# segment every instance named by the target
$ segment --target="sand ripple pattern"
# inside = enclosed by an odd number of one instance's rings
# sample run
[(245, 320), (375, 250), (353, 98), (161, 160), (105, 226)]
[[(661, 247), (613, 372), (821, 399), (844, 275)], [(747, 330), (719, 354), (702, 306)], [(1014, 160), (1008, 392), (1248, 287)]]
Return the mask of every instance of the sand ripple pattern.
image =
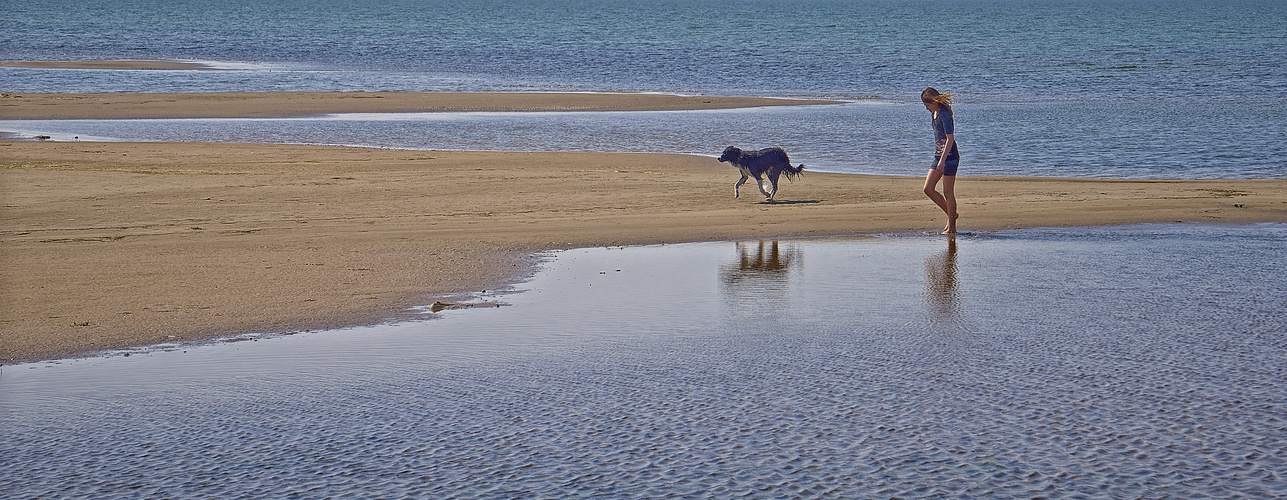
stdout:
[[(458, 328), (462, 339), (481, 329), (509, 340), (408, 347), (352, 365), (281, 369), (199, 365), (202, 384), (74, 386), (27, 397), (19, 371), (55, 371), (74, 367), (7, 367), (0, 388), (0, 487), (8, 498), (67, 497), (121, 498), (198, 497), (654, 498), (658, 497), (769, 498), (1160, 498), (1287, 497), (1287, 285), (1281, 253), (1287, 232), (1279, 226), (1265, 230), (1165, 228), (1154, 234), (1115, 230), (962, 236), (949, 250), (937, 236), (834, 242), (727, 243), (563, 254), (513, 307), (482, 311), (449, 311), (444, 319), (417, 325), (419, 337)], [(779, 300), (790, 307), (746, 309), (745, 304)], [(527, 310), (556, 293), (539, 319)], [(705, 274), (688, 272), (689, 265), (709, 267)], [(545, 331), (518, 338), (507, 331)]]

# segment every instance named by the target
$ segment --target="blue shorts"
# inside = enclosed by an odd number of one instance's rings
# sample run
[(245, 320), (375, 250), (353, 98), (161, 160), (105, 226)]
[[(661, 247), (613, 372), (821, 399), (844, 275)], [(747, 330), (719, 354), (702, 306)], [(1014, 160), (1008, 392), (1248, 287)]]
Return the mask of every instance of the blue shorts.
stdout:
[[(949, 158), (944, 161), (944, 166), (942, 175), (947, 176), (956, 176), (959, 164), (959, 157), (955, 158)], [(936, 157), (930, 167), (931, 170), (937, 170), (940, 157)]]

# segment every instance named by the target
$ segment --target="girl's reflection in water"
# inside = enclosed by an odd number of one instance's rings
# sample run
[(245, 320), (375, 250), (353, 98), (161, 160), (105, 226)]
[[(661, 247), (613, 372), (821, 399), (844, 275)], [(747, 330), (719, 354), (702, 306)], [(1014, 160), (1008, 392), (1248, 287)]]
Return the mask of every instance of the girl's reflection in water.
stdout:
[(955, 234), (948, 237), (947, 249), (926, 259), (925, 265), (926, 279), (926, 292), (931, 320), (937, 323), (956, 323), (958, 314), (957, 267), (957, 244)]

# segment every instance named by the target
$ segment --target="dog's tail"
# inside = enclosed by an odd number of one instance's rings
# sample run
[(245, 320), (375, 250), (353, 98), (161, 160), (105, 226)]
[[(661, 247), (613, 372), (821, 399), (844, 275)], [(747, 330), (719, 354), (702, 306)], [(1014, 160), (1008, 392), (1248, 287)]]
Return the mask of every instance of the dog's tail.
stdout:
[(802, 164), (797, 167), (792, 167), (788, 164), (783, 170), (783, 172), (786, 176), (789, 181), (793, 181), (796, 176), (802, 176), (805, 166)]

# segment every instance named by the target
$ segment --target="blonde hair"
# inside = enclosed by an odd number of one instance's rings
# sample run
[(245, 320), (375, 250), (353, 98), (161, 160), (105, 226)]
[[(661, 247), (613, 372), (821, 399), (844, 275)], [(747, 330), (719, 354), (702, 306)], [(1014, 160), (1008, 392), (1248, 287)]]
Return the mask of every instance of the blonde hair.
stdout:
[(947, 110), (950, 115), (952, 111), (950, 104), (954, 95), (950, 93), (946, 94), (941, 93), (932, 87), (927, 87), (922, 93), (921, 97), (923, 103), (934, 103)]

